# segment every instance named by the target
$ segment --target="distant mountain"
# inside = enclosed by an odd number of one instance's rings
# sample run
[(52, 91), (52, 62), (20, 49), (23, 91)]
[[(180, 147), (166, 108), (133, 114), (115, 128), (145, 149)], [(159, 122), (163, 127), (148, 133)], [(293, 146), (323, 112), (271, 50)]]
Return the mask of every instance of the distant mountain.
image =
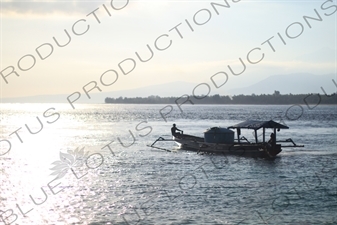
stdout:
[(164, 97), (169, 97), (174, 96), (172, 97), (180, 96), (186, 94), (187, 94), (191, 95), (193, 90), (197, 84), (195, 83), (184, 82), (176, 81), (177, 82), (172, 82), (163, 84), (155, 85), (134, 89), (118, 91), (109, 92), (101, 93), (100, 95), (104, 96), (104, 98), (109, 97), (121, 97), (119, 96), (126, 97), (147, 97), (152, 95), (156, 95)]
[[(307, 73), (299, 73), (297, 74), (277, 75), (271, 76), (250, 86), (230, 89), (225, 85), (221, 88), (216, 90), (210, 81), (210, 85), (212, 90), (210, 95), (218, 94), (223, 95), (236, 95), (243, 94), (247, 95), (256, 94), (273, 94), (275, 90), (279, 91), (282, 94), (290, 94), (322, 93), (321, 86), (328, 94), (331, 93), (336, 92), (336, 87), (332, 81), (333, 78), (337, 83), (337, 78), (335, 74), (319, 75), (315, 75)], [(76, 103), (103, 103), (106, 97), (116, 98), (121, 97), (147, 97), (153, 95), (157, 95), (163, 97), (178, 97), (184, 95), (184, 94), (193, 95), (193, 90), (199, 83), (193, 83), (176, 81), (174, 82), (128, 90), (97, 93), (91, 94), (91, 99), (88, 99), (82, 92), (82, 96)], [(53, 95), (44, 95), (24, 97), (14, 98), (7, 98), (1, 99), (1, 102), (18, 103), (67, 103), (67, 98), (71, 93), (67, 94)]]
[(278, 75), (271, 76), (250, 86), (233, 89), (228, 91), (231, 95), (246, 94), (244, 95), (257, 94), (272, 94), (275, 90), (280, 91), (281, 94), (297, 94), (318, 93), (322, 93), (321, 86), (328, 94), (331, 93), (336, 92), (336, 87), (332, 80), (333, 78), (337, 83), (337, 75), (332, 74), (322, 75), (315, 75), (307, 73), (298, 74)]

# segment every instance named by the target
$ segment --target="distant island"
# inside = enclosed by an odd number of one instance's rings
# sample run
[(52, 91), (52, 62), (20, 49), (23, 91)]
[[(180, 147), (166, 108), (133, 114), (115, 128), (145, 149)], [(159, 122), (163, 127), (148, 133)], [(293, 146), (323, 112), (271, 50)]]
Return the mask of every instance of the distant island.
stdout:
[[(335, 93), (329, 95), (313, 93), (311, 94), (282, 94), (281, 95), (279, 91), (275, 91), (274, 94), (248, 95), (221, 96), (217, 94), (210, 96), (188, 96), (191, 101), (195, 104), (261, 104), (259, 105), (266, 104), (308, 104), (312, 105), (321, 104), (337, 104), (337, 94)], [(187, 95), (179, 97), (163, 97), (152, 95), (148, 97), (128, 97), (111, 98), (109, 97), (105, 98), (105, 103), (112, 104), (174, 104), (180, 97), (180, 103), (183, 99), (187, 99)]]

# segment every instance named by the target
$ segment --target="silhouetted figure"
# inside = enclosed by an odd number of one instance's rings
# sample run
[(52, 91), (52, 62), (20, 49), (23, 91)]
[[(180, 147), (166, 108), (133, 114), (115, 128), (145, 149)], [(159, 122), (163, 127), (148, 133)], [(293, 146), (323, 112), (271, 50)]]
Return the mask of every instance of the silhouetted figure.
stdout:
[[(175, 123), (174, 125), (173, 123), (173, 127), (171, 128), (171, 132), (174, 137), (175, 135), (175, 137), (180, 135), (183, 134), (183, 131), (177, 128)], [(176, 131), (181, 131), (181, 133), (180, 133)]]
[(275, 135), (276, 134), (272, 133), (271, 132), (270, 139), (268, 142), (269, 144), (274, 145), (275, 145), (276, 141), (275, 139)]

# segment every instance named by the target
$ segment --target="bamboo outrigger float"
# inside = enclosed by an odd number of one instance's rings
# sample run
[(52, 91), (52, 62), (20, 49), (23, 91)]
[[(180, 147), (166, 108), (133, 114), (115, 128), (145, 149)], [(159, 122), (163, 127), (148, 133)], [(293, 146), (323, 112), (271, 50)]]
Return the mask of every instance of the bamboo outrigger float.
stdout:
[[(268, 121), (262, 121), (248, 120), (227, 128), (213, 127), (205, 131), (203, 138), (195, 136), (183, 134), (176, 134), (172, 139), (168, 140), (161, 137), (156, 140), (150, 147), (170, 151), (170, 150), (155, 146), (156, 143), (162, 141), (176, 141), (181, 149), (190, 150), (198, 152), (202, 152), (226, 154), (267, 158), (273, 158), (281, 152), (283, 147), (305, 147), (302, 145), (298, 145), (290, 138), (282, 141), (276, 139), (276, 133), (282, 129), (288, 129), (290, 128), (272, 120)], [(255, 141), (251, 143), (248, 139), (241, 135), (241, 129), (250, 129), (254, 130)], [(273, 129), (270, 140), (266, 142), (266, 129)], [(259, 142), (257, 133), (258, 129), (262, 129), (262, 142)], [(279, 143), (291, 143), (291, 145), (282, 145)], [(234, 137), (235, 132), (232, 130), (236, 130), (236, 140)]]

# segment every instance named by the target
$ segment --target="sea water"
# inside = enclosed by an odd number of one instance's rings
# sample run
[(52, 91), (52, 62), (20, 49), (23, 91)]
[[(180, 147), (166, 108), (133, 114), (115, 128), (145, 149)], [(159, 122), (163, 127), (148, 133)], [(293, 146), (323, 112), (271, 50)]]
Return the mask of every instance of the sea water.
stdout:
[[(171, 224), (337, 224), (337, 144), (336, 140), (337, 128), (337, 113), (336, 106), (276, 105), (189, 105), (187, 103), (180, 108), (175, 105), (120, 105), (98, 104), (78, 105), (75, 110), (64, 104), (1, 104), (1, 141), (0, 162), (0, 225), (11, 224)], [(227, 127), (248, 119), (261, 120), (273, 120), (290, 127), (277, 133), (277, 140), (290, 138), (298, 144), (304, 144), (305, 148), (284, 148), (275, 160), (220, 155), (202, 154), (177, 149), (177, 145), (171, 141), (157, 143), (155, 145), (171, 151), (148, 148), (158, 137), (171, 140), (170, 129), (173, 123), (186, 134), (202, 136), (204, 131), (211, 127)], [(249, 140), (255, 139), (252, 130), (241, 133)], [(258, 140), (263, 140), (260, 131)], [(267, 136), (273, 131), (267, 129)]]

